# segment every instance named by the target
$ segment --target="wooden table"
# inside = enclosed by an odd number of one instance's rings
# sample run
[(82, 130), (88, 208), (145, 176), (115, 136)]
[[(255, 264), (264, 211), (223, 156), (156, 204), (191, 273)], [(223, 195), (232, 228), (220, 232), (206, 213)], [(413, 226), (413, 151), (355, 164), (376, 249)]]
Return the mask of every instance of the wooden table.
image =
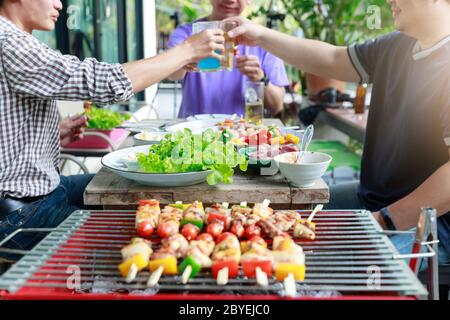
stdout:
[(364, 142), (367, 123), (368, 117), (368, 110), (363, 114), (355, 114), (353, 109), (343, 109), (327, 108), (325, 112), (321, 112), (318, 117), (319, 120), (339, 130), (362, 143)]
[[(215, 186), (209, 186), (206, 182), (195, 186), (164, 188), (146, 186), (118, 176), (106, 168), (102, 168), (87, 187), (84, 194), (84, 201), (86, 205), (100, 205), (107, 209), (126, 209), (135, 208), (139, 199), (157, 198), (163, 205), (177, 201), (189, 202), (200, 200), (206, 204), (221, 202), (238, 203), (245, 201), (250, 203), (261, 202), (265, 199), (270, 199), (274, 208), (310, 209), (313, 204), (329, 202), (329, 188), (323, 180), (319, 179), (313, 187), (301, 189), (291, 186), (281, 174), (273, 176), (262, 176), (250, 173), (237, 171), (234, 177), (234, 183), (229, 185), (222, 184)], [(275, 124), (283, 126), (279, 119), (267, 119), (266, 124)]]
[(329, 189), (325, 182), (320, 178), (312, 188), (299, 189), (290, 185), (281, 174), (270, 177), (247, 173), (237, 172), (234, 177), (234, 183), (229, 185), (222, 184), (215, 186), (209, 186), (206, 182), (195, 186), (164, 188), (144, 186), (132, 181), (118, 176), (103, 167), (87, 187), (84, 196), (85, 205), (102, 205), (107, 209), (128, 209), (137, 205), (139, 199), (158, 199), (163, 204), (174, 203), (175, 201), (192, 202), (198, 199), (207, 204), (218, 202), (238, 203), (245, 201), (250, 203), (261, 202), (265, 199), (269, 199), (274, 207), (282, 208), (309, 209), (312, 204), (329, 202)]

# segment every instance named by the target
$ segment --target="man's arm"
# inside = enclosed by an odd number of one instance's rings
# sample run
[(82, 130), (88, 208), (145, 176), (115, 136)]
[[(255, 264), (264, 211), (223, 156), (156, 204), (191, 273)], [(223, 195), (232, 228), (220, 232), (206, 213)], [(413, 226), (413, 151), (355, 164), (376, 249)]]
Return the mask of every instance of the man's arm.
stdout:
[(188, 39), (178, 47), (159, 56), (122, 65), (99, 62), (91, 57), (81, 61), (73, 56), (63, 55), (56, 51), (48, 49), (37, 40), (22, 36), (10, 37), (3, 43), (2, 52), (2, 70), (5, 74), (10, 88), (15, 94), (28, 98), (63, 100), (91, 100), (96, 103), (108, 104), (125, 101), (131, 98), (134, 92), (139, 92), (163, 79), (186, 64), (193, 63), (206, 57), (213, 56), (222, 60), (213, 50), (223, 51), (224, 38), (222, 29), (204, 31)]
[(186, 74), (187, 73), (185, 69), (181, 69), (177, 71), (170, 75), (169, 75), (168, 79), (174, 81), (179, 81), (185, 78)]
[(282, 87), (276, 86), (270, 83), (269, 83), (267, 87), (265, 89), (264, 97), (265, 103), (265, 107), (270, 111), (272, 115), (275, 115), (279, 113), (283, 110), (283, 106), (285, 94), (285, 89)]
[(309, 72), (324, 77), (353, 82), (359, 81), (360, 77), (352, 64), (347, 52), (347, 47), (338, 47), (322, 42), (314, 40), (302, 39), (287, 35), (277, 31), (269, 29), (240, 17), (236, 17), (225, 20), (232, 21), (238, 21), (239, 27), (229, 32), (230, 37), (237, 38), (237, 42), (248, 45), (260, 46), (290, 64), (304, 71)]
[[(390, 217), (398, 230), (406, 230), (415, 227), (418, 221), (421, 207), (430, 206), (436, 209), (439, 217), (450, 211), (450, 161), (441, 167), (415, 190), (405, 197), (388, 207), (390, 213)], [(376, 219), (380, 222), (381, 220), (379, 213), (374, 213)], [(379, 223), (383, 226), (383, 222)]]
[(220, 30), (207, 30), (189, 38), (181, 44), (155, 57), (139, 61), (128, 63), (123, 65), (124, 71), (132, 83), (134, 92), (138, 92), (166, 78), (170, 75), (178, 74), (181, 78), (181, 72), (185, 73), (183, 67), (191, 63), (197, 62), (203, 58), (211, 56), (221, 59), (214, 51), (224, 51), (223, 42), (224, 44), (223, 32)]

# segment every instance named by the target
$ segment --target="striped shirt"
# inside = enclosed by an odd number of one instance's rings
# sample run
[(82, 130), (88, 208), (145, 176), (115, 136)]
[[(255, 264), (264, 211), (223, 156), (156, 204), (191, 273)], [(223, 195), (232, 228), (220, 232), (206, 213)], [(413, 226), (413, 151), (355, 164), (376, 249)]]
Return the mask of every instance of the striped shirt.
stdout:
[(96, 103), (107, 104), (129, 100), (133, 94), (132, 86), (121, 65), (103, 63), (91, 58), (81, 61), (75, 57), (64, 55), (47, 47), (31, 35), (19, 29), (5, 17), (0, 16), (0, 197), (8, 196), (20, 198), (41, 196), (51, 193), (59, 184), (60, 139), (59, 126), (59, 115), (56, 105), (56, 100), (91, 100)]

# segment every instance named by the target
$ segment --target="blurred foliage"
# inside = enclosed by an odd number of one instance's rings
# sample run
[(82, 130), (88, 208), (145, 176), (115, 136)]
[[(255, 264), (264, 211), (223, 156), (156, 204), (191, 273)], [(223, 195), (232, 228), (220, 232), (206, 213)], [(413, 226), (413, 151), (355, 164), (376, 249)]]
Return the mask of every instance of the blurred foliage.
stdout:
[[(317, 39), (338, 45), (345, 45), (377, 36), (392, 31), (392, 19), (389, 5), (383, 0), (253, 0), (251, 5), (247, 8), (245, 15), (262, 23), (267, 22), (267, 17), (274, 13), (280, 13), (285, 14), (285, 19), (277, 26), (280, 30), (291, 34), (301, 32), (306, 38)], [(179, 23), (187, 23), (208, 15), (211, 11), (210, 0), (156, 0), (160, 32), (169, 33), (174, 29), (174, 21), (171, 17), (174, 13), (178, 12)], [(369, 28), (368, 24), (372, 14), (368, 9), (372, 6), (377, 6), (380, 10), (380, 28)]]
[[(375, 37), (393, 30), (392, 18), (389, 5), (383, 0), (279, 0), (277, 1), (265, 1), (265, 4), (253, 11), (250, 16), (251, 18), (258, 17), (267, 17), (276, 10), (286, 15), (284, 21), (279, 26), (279, 30), (292, 34), (302, 35), (307, 38), (320, 40), (337, 45), (345, 45)], [(379, 13), (379, 19), (380, 25), (376, 27), (373, 26), (374, 18), (374, 7)]]
[(211, 6), (210, 1), (180, 0), (156, 0), (157, 11), (157, 15), (159, 30), (164, 33), (169, 34), (174, 30), (175, 26), (175, 21), (171, 17), (174, 13), (178, 13), (180, 23), (186, 23), (191, 22), (201, 17), (209, 14), (211, 10)]

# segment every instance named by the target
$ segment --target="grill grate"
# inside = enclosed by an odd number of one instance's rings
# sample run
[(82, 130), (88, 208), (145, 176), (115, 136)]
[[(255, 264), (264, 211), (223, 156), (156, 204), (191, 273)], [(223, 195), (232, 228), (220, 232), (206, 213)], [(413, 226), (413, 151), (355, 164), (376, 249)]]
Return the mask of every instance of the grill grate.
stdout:
[[(139, 293), (150, 296), (157, 293), (206, 293), (274, 295), (283, 295), (283, 285), (273, 279), (269, 279), (269, 286), (264, 288), (257, 286), (254, 280), (243, 277), (230, 280), (228, 286), (218, 286), (208, 273), (202, 273), (186, 285), (182, 285), (180, 277), (162, 277), (156, 290), (146, 288), (149, 272), (141, 272), (132, 284), (125, 284), (116, 267), (121, 261), (120, 250), (135, 234), (134, 225), (135, 213), (130, 211), (76, 211), (62, 224), (0, 278), (0, 289), (6, 290), (12, 295), (27, 292), (38, 297), (40, 290), (54, 289), (54, 293), (106, 294), (114, 296)], [(395, 259), (397, 252), (386, 235), (384, 235), (370, 213), (363, 211), (327, 211), (318, 213), (314, 220), (317, 224), (316, 241), (298, 242), (305, 250), (307, 271), (305, 281), (297, 283), (297, 290), (307, 295), (317, 294), (374, 296), (379, 295), (424, 297), (428, 293), (404, 261)], [(68, 280), (72, 270), (80, 270), (80, 286), (76, 289), (68, 289)], [(368, 283), (368, 279), (374, 276), (372, 272), (377, 272), (378, 283)], [(154, 248), (158, 248), (160, 239), (152, 238)]]

